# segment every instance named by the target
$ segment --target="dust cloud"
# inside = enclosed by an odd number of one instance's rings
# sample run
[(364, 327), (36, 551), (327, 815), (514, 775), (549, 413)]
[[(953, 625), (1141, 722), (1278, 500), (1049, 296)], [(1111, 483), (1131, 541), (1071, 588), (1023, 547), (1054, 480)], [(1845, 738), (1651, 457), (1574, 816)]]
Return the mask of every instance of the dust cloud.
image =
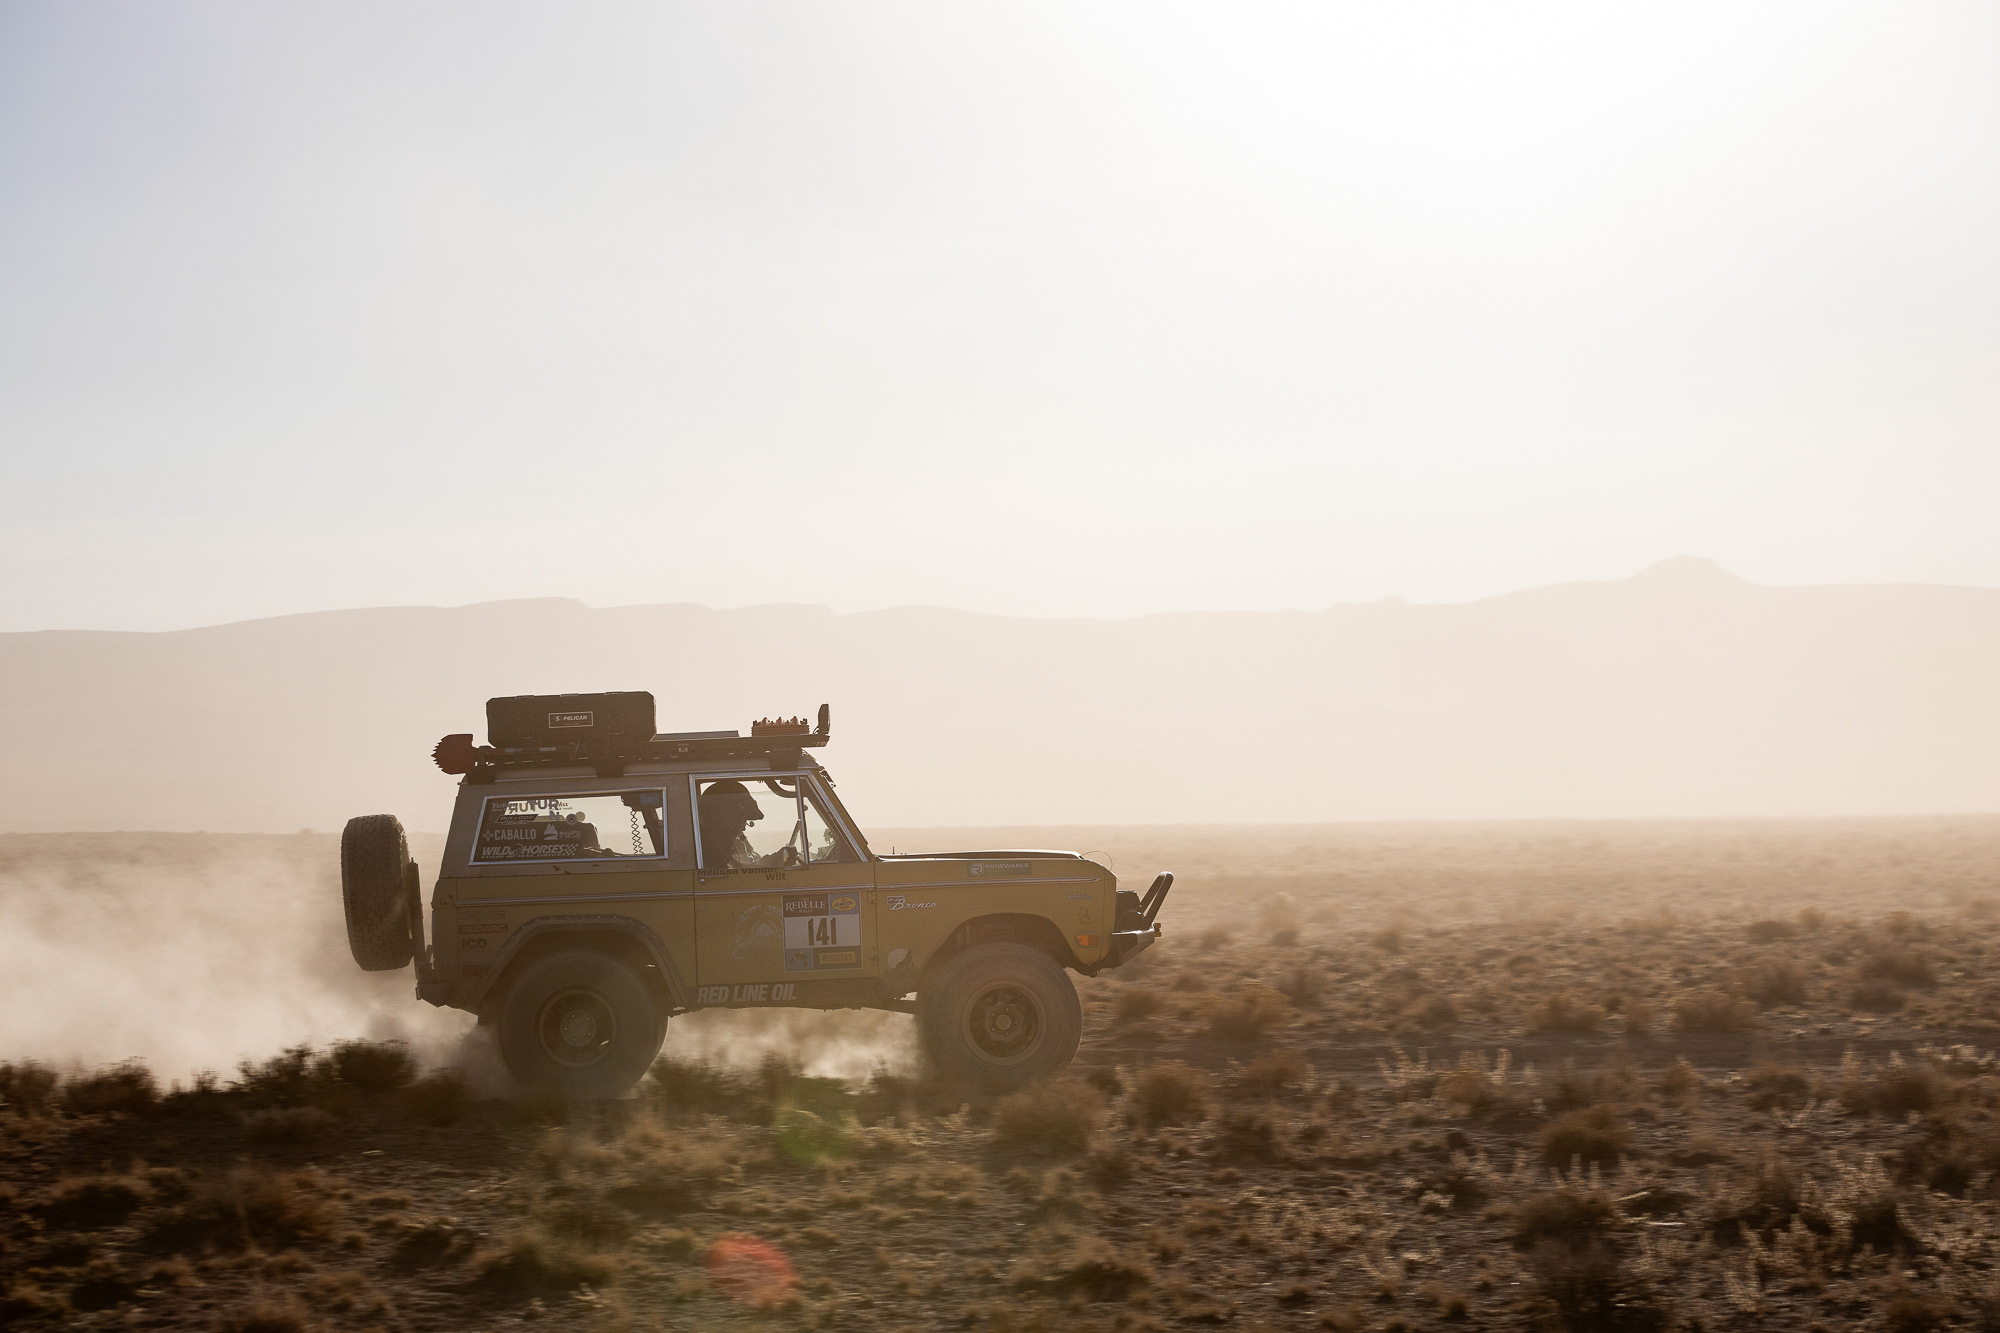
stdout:
[[(406, 1041), (424, 1066), (460, 1066), (490, 1095), (506, 1090), (490, 1031), (478, 1030), (471, 1015), (416, 1001), (411, 970), (371, 974), (356, 967), (348, 950), (340, 905), (337, 834), (306, 832), (290, 835), (168, 833), (0, 835), (0, 1060), (34, 1059), (63, 1068), (90, 1068), (130, 1059), (142, 1059), (163, 1082), (184, 1081), (201, 1070), (228, 1076), (242, 1059), (264, 1059), (289, 1046), (356, 1038)], [(907, 1016), (872, 1012), (712, 1011), (673, 1020), (664, 1050), (669, 1056), (751, 1066), (775, 1049), (813, 1075), (862, 1078), (878, 1063), (906, 1073), (917, 1059), (913, 1027)], [(412, 853), (425, 866), (436, 866), (442, 839), (413, 834)]]
[[(84, 1067), (142, 1058), (163, 1081), (185, 1079), (199, 1070), (230, 1072), (241, 1059), (262, 1059), (290, 1045), (359, 1037), (405, 1040), (426, 1064), (448, 1063), (474, 1020), (415, 1001), (411, 972), (363, 973), (349, 955), (341, 914), (337, 836), (329, 834), (257, 835), (127, 833), (0, 836), (0, 1049), (8, 1057)], [(435, 861), (435, 849), (417, 845), (412, 853)]]

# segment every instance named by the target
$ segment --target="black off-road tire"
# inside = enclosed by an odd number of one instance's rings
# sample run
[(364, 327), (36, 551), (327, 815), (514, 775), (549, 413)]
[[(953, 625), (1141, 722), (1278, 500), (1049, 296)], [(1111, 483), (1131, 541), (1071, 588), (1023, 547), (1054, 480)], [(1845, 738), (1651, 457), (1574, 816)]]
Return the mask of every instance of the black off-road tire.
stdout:
[(601, 1100), (621, 1096), (647, 1072), (663, 1041), (665, 1024), (652, 994), (634, 972), (619, 960), (595, 951), (577, 950), (547, 956), (529, 965), (511, 984), (499, 1020), (499, 1044), (505, 1065), (518, 1082), (529, 1088), (554, 1091), (572, 1100)]
[(348, 937), (354, 959), (366, 971), (387, 971), (409, 966), (415, 953), (407, 895), (414, 867), (409, 856), (406, 834), (396, 816), (384, 814), (352, 818), (345, 827), (341, 843), (342, 894)]
[(920, 989), (917, 1002), (919, 1029), (926, 1051), (939, 1074), (996, 1091), (1013, 1090), (1064, 1070), (1073, 1058), (1081, 1036), (1082, 1014), (1076, 991), (1065, 970), (1042, 952), (1022, 944), (993, 943), (976, 946), (941, 963)]

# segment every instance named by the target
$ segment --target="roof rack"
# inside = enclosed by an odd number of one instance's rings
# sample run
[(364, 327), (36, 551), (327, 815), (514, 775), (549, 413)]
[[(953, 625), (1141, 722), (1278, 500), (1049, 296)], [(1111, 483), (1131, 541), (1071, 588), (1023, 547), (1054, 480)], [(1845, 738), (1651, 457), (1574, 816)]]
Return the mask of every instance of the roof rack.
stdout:
[(809, 731), (801, 719), (780, 720), (782, 728), (762, 720), (747, 737), (734, 730), (655, 734), (645, 741), (636, 737), (604, 736), (532, 746), (477, 746), (471, 733), (447, 735), (438, 743), (431, 756), (444, 773), (463, 776), (469, 784), (491, 783), (502, 770), (588, 766), (601, 778), (622, 777), (628, 765), (636, 763), (766, 758), (774, 770), (797, 767), (802, 749), (825, 747), (830, 738), (830, 706), (819, 706), (816, 729)]

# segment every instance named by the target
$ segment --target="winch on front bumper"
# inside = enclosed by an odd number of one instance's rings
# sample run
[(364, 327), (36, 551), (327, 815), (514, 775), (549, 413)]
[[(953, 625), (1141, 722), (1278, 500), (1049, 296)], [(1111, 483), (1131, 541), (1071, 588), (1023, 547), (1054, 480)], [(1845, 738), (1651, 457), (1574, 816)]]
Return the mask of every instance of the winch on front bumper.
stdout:
[(1143, 896), (1132, 890), (1118, 890), (1115, 928), (1111, 937), (1112, 954), (1115, 965), (1127, 962), (1152, 944), (1163, 933), (1156, 919), (1174, 881), (1173, 872), (1161, 872)]

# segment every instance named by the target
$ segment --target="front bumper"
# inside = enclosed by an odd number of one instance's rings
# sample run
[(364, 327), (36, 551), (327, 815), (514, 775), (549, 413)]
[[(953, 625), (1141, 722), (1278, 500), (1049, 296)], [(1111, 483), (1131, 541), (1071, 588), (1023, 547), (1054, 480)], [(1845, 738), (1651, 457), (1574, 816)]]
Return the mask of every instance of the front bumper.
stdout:
[(1123, 964), (1153, 944), (1161, 933), (1161, 928), (1157, 924), (1138, 930), (1112, 932), (1111, 939), (1112, 954), (1117, 964)]

